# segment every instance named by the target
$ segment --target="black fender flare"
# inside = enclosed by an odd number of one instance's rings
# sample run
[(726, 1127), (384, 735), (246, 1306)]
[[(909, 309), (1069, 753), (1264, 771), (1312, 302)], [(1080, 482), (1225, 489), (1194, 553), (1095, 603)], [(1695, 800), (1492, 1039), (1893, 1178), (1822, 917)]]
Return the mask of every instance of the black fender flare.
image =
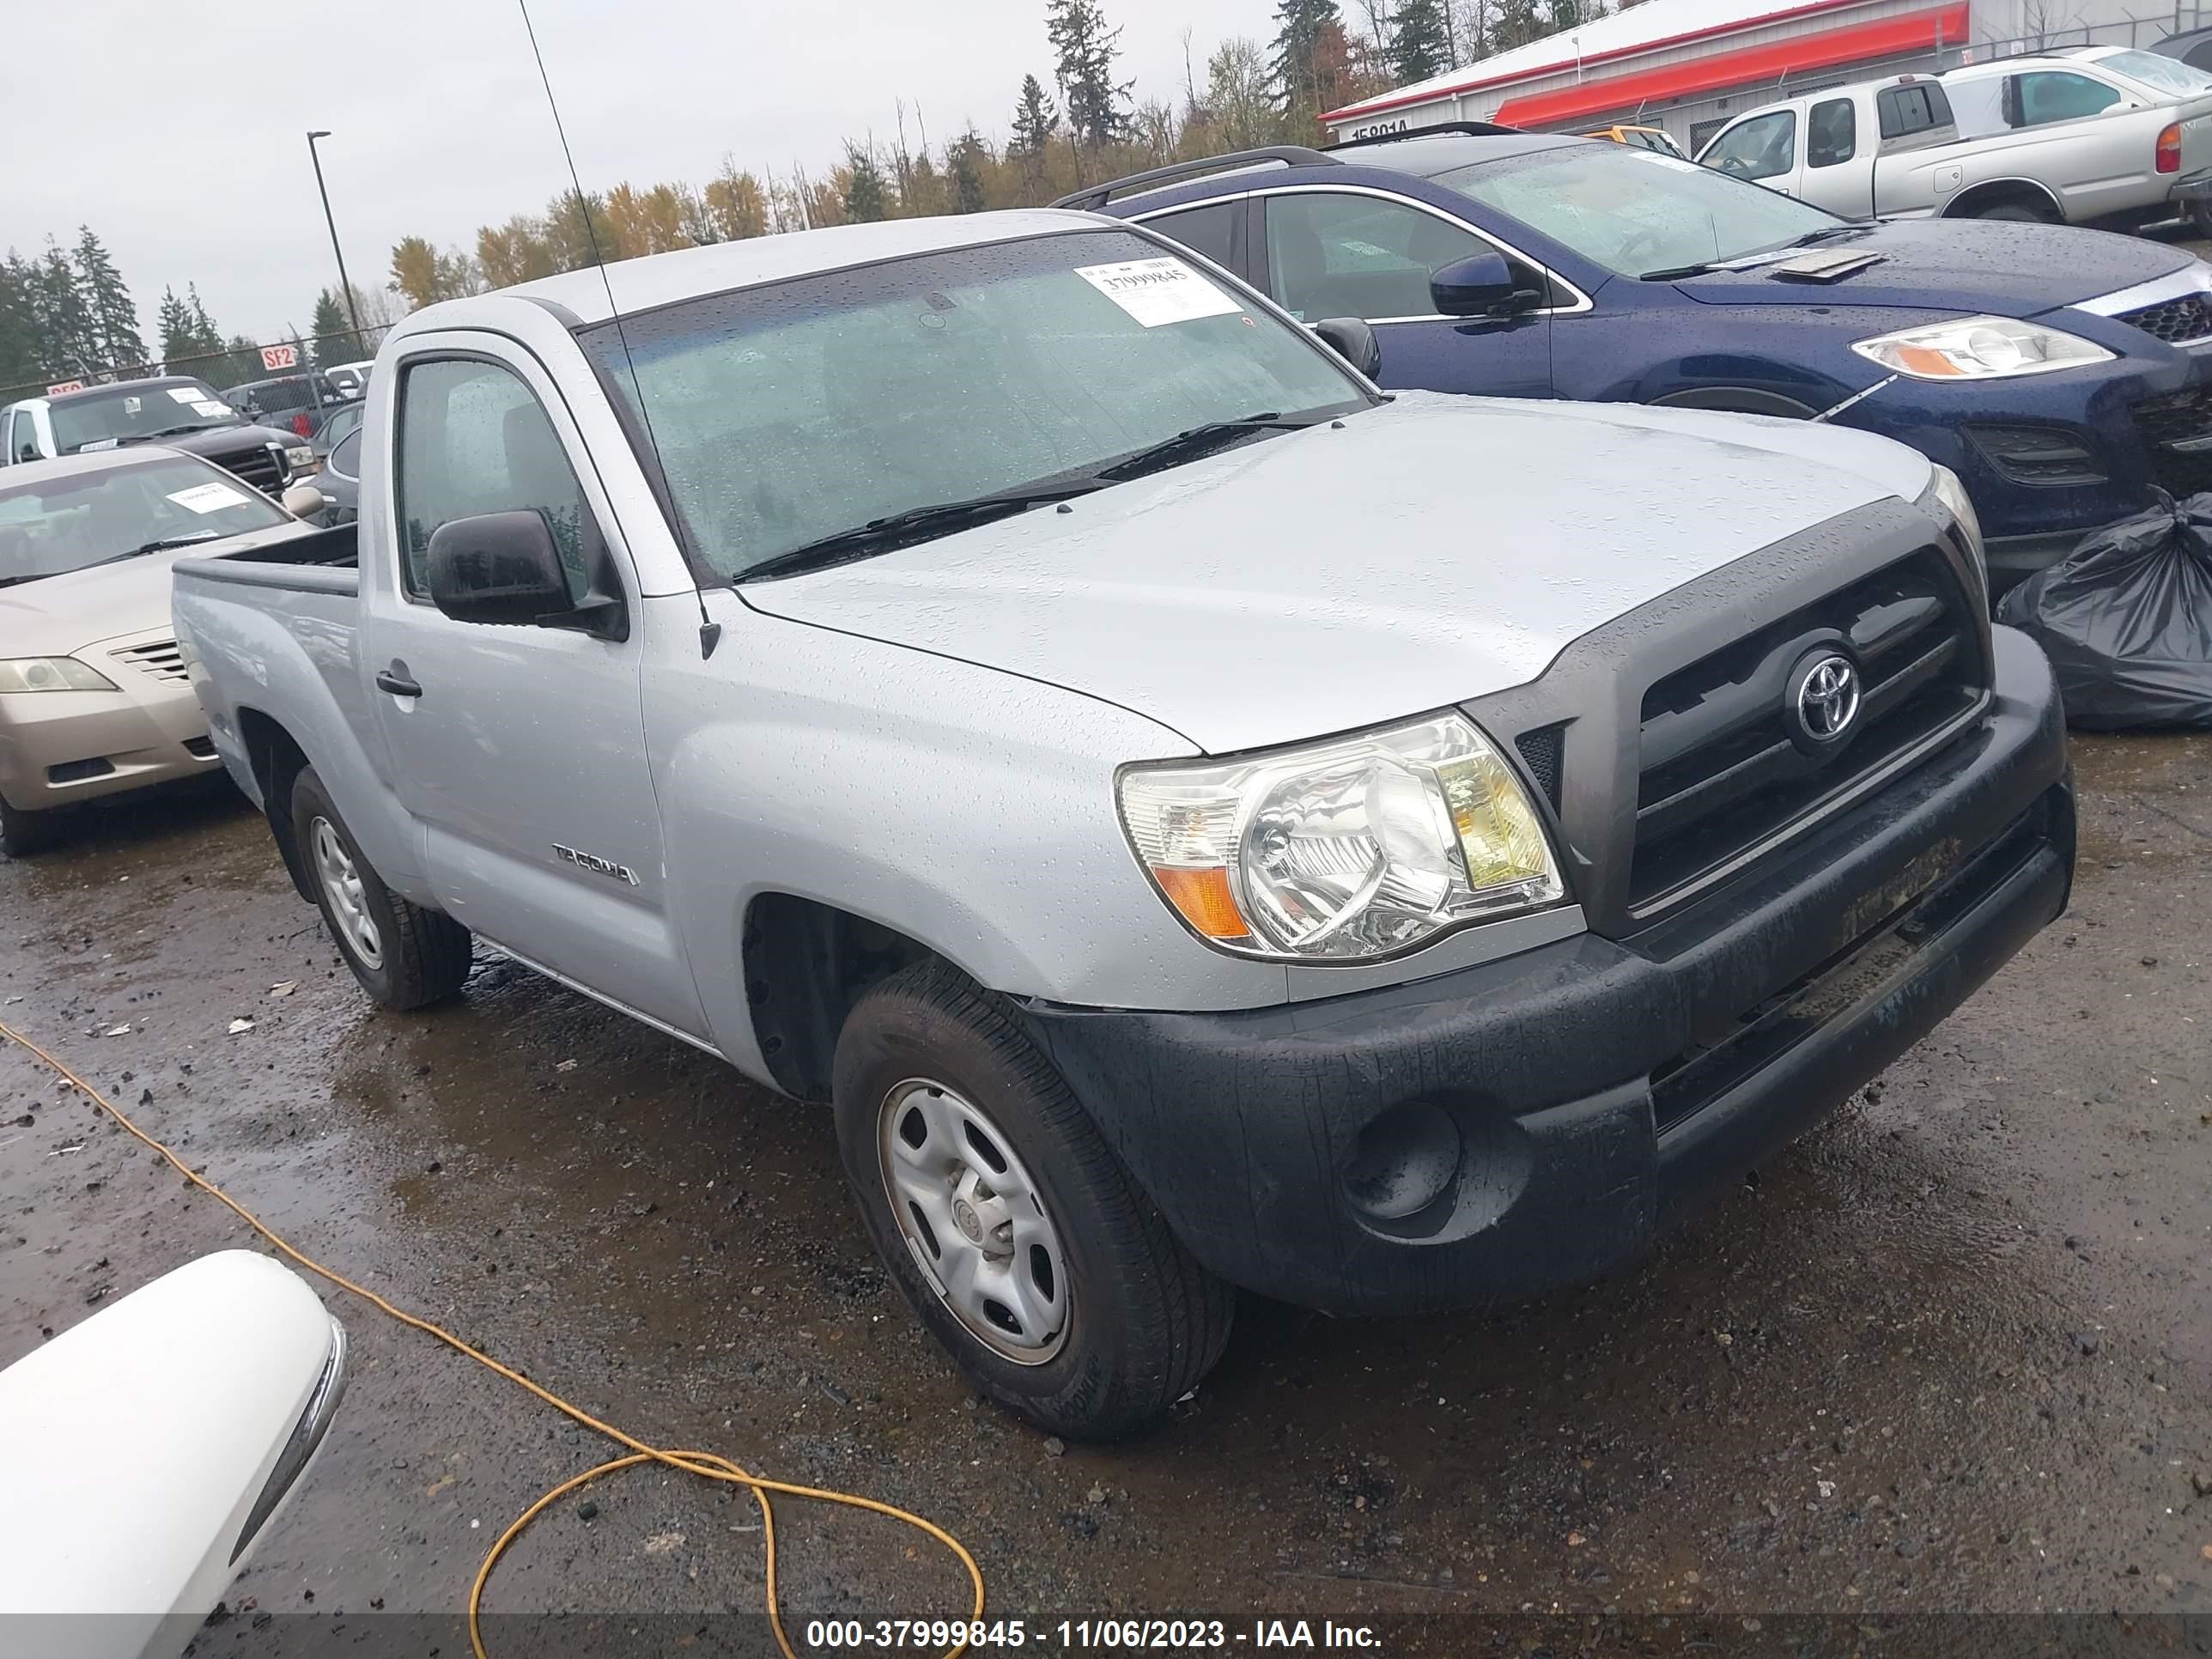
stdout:
[(1771, 391), (1753, 387), (1714, 386), (1687, 388), (1650, 400), (1650, 406), (1708, 410), (1719, 411), (1767, 415), (1792, 419), (1812, 419), (1819, 411), (1791, 398)]

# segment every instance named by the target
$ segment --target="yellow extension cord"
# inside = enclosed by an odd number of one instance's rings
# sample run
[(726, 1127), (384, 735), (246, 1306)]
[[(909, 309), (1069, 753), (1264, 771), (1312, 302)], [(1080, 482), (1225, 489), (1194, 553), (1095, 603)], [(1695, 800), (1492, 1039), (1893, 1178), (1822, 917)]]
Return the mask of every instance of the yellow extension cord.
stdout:
[[(476, 1659), (490, 1659), (480, 1631), (480, 1607), (485, 1587), (502, 1553), (543, 1511), (570, 1492), (607, 1474), (652, 1462), (705, 1479), (746, 1486), (759, 1504), (763, 1520), (768, 1614), (784, 1659), (798, 1659), (781, 1620), (776, 1592), (777, 1548), (770, 1493), (848, 1506), (889, 1516), (921, 1531), (954, 1553), (969, 1576), (974, 1592), (971, 1621), (981, 1620), (985, 1601), (985, 1582), (974, 1556), (954, 1536), (924, 1517), (888, 1504), (858, 1495), (786, 1483), (757, 1476), (715, 1453), (659, 1449), (590, 1414), (440, 1327), (406, 1311), (302, 1253), (218, 1187), (189, 1168), (170, 1148), (145, 1132), (109, 1099), (58, 1059), (3, 1022), (0, 1035), (33, 1055), (113, 1118), (125, 1130), (157, 1153), (193, 1185), (216, 1199), (295, 1264), (365, 1301), (400, 1323), (427, 1334), (517, 1386), (578, 1423), (629, 1449), (629, 1455), (601, 1463), (546, 1492), (508, 1526), (491, 1547), (477, 1573), (467, 1603), (470, 1635)], [(957, 1659), (967, 1645), (963, 1642), (951, 1648), (945, 1659)]]

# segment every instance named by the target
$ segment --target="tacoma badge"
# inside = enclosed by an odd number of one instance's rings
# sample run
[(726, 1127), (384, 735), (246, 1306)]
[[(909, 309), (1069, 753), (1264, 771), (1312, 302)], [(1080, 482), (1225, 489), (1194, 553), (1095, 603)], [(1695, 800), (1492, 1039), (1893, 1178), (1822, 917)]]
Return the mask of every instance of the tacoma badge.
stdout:
[(559, 843), (553, 843), (553, 850), (558, 858), (584, 869), (617, 879), (633, 886), (639, 885), (639, 878), (629, 866), (582, 852)]

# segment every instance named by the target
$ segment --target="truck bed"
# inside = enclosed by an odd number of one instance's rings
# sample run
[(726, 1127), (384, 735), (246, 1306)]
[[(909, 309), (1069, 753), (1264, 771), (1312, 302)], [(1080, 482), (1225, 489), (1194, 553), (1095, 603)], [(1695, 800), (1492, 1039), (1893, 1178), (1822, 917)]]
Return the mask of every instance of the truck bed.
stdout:
[(173, 568), (179, 584), (193, 580), (291, 588), (306, 592), (356, 593), (358, 586), (358, 526), (349, 525), (319, 530), (308, 535), (236, 552), (179, 559)]

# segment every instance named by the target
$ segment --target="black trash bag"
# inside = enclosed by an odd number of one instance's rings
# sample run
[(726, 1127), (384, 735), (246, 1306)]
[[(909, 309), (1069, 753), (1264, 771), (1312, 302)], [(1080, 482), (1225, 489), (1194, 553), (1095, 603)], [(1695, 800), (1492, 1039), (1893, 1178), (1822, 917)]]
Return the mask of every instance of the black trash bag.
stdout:
[(2012, 589), (1997, 605), (1997, 620), (2027, 631), (2041, 644), (2052, 662), (2069, 724), (2093, 731), (2155, 726), (2212, 729), (2212, 492), (2194, 495), (2179, 504), (2156, 490), (2158, 506), (2094, 532), (2063, 559)]

